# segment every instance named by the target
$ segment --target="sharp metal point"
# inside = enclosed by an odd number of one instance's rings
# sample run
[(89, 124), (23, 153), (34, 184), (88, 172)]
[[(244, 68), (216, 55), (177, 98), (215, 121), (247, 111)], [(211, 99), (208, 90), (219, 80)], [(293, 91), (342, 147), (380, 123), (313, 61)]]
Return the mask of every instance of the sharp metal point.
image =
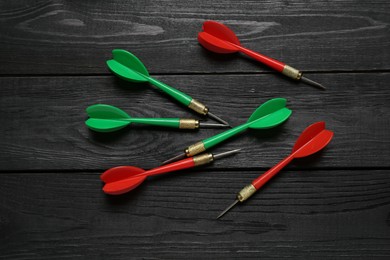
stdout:
[(231, 126), (224, 124), (208, 123), (203, 122), (199, 122), (199, 126), (202, 128), (226, 128)]
[(167, 160), (162, 163), (161, 165), (170, 164), (168, 163), (174, 162), (178, 160), (186, 158), (186, 157), (185, 153), (181, 153), (183, 154), (178, 155)]
[(302, 76), (300, 80), (305, 83), (315, 87), (318, 88), (323, 89), (321, 90), (326, 90), (326, 88), (321, 84), (307, 78), (303, 76)]
[(214, 159), (218, 159), (226, 157), (233, 154), (237, 153), (242, 149), (236, 149), (234, 150), (233, 150), (217, 154), (214, 154), (213, 157)]
[(225, 214), (239, 202), (239, 200), (237, 199), (229, 206), (219, 215), (218, 215), (217, 219), (221, 218), (224, 214)]
[(230, 127), (231, 127), (228, 122), (225, 121), (219, 117), (210, 112), (208, 112), (208, 115), (215, 120), (220, 122)]

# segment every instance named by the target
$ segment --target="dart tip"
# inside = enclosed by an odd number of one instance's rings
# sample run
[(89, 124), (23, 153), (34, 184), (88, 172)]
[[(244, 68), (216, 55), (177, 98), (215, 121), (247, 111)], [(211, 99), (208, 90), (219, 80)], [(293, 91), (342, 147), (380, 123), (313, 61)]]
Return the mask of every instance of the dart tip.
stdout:
[(237, 199), (232, 203), (232, 204), (225, 209), (222, 213), (218, 215), (216, 219), (218, 219), (222, 217), (224, 215), (240, 201)]
[(214, 159), (218, 159), (226, 157), (230, 155), (235, 154), (242, 150), (243, 149), (234, 149), (236, 150), (232, 150), (225, 152), (217, 154), (214, 154), (213, 157)]
[(199, 122), (199, 126), (202, 128), (227, 128), (232, 126), (224, 124), (209, 123), (203, 122)]
[(309, 79), (303, 76), (301, 77), (301, 81), (307, 84), (323, 90), (326, 90), (326, 87), (319, 83)]
[(215, 120), (221, 122), (219, 123), (223, 123), (223, 124), (228, 126), (231, 127), (228, 122), (227, 122), (219, 117), (210, 112), (208, 112), (208, 115)]
[(186, 157), (185, 153), (182, 154), (178, 155), (167, 160), (161, 163), (163, 164), (160, 165), (163, 165), (171, 163), (181, 159), (187, 158)]

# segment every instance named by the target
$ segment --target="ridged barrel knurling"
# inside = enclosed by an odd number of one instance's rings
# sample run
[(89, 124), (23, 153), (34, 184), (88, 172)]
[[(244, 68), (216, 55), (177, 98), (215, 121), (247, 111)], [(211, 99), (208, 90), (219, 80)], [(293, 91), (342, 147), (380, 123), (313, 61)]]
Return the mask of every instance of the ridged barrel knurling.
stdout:
[(200, 155), (198, 155), (193, 157), (194, 165), (197, 166), (209, 163), (213, 161), (213, 155), (208, 153)]
[(199, 128), (199, 120), (191, 119), (180, 119), (179, 124), (179, 128), (182, 129), (195, 129)]
[(283, 70), (282, 73), (287, 76), (291, 78), (296, 80), (300, 80), (301, 76), (302, 78), (302, 73), (298, 70), (288, 65), (285, 65)]
[(198, 113), (205, 115), (208, 113), (208, 108), (204, 105), (195, 99), (192, 99), (190, 104), (187, 106), (191, 109)]
[(256, 192), (256, 188), (251, 184), (246, 186), (238, 193), (237, 198), (240, 202), (242, 202), (246, 200)]
[(200, 141), (188, 147), (185, 151), (186, 156), (188, 157), (193, 156), (202, 152), (206, 150), (204, 146), (203, 142)]

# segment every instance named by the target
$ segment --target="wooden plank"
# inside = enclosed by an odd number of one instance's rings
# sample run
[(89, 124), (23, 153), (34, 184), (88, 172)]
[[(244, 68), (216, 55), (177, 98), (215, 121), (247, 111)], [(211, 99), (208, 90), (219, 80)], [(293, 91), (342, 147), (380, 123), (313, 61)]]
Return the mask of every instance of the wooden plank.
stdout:
[[(139, 126), (132, 126), (118, 132), (99, 134), (88, 130), (84, 124), (86, 117), (85, 109), (90, 105), (97, 103), (106, 103), (122, 108), (134, 117), (197, 117), (185, 108), (170, 100), (163, 94), (150, 88), (146, 85), (135, 85), (109, 77), (23, 77), (19, 78), (0, 78), (3, 93), (0, 99), (0, 131), (3, 135), (0, 139), (0, 168), (4, 170), (53, 169), (104, 169), (119, 165), (136, 165), (146, 168), (156, 167), (161, 162), (182, 151), (186, 146), (221, 132), (216, 129), (205, 129), (198, 131), (187, 131)], [(389, 167), (390, 150), (389, 120), (390, 107), (389, 102), (390, 94), (386, 87), (390, 79), (390, 73), (372, 74), (312, 74), (313, 78), (317, 78), (330, 88), (326, 91), (320, 91), (304, 85), (297, 85), (271, 75), (251, 76), (244, 75), (204, 76), (166, 76), (157, 78), (182, 90), (207, 104), (214, 113), (223, 117), (234, 126), (243, 124), (257, 106), (272, 98), (283, 97), (288, 98), (288, 105), (293, 111), (293, 115), (285, 124), (270, 130), (251, 130), (226, 142), (212, 151), (224, 151), (243, 147), (243, 152), (233, 158), (215, 162), (214, 168), (257, 168), (261, 167), (268, 168), (289, 154), (296, 139), (304, 128), (314, 122), (324, 120), (335, 133), (334, 139), (322, 154), (303, 161), (292, 163), (291, 167)]]
[(389, 214), (390, 210), (390, 175), (388, 170), (367, 170), (284, 171), (243, 205), (237, 206), (221, 220), (215, 220), (216, 215), (234, 199), (234, 194), (259, 173), (255, 171), (187, 171), (151, 179), (131, 193), (117, 197), (107, 197), (100, 191), (101, 185), (98, 172), (60, 173), (0, 173), (0, 197), (1, 227), (0, 250), (4, 259), (74, 258), (84, 256), (96, 258), (156, 258), (177, 259), (182, 258), (184, 253), (191, 253), (191, 257), (199, 259), (212, 258), (277, 258), (289, 257), (298, 258), (363, 258), (377, 257), (390, 258)]
[(111, 57), (110, 51), (115, 48), (123, 48), (134, 52), (146, 65), (152, 73), (264, 72), (269, 70), (253, 61), (242, 57), (213, 55), (199, 46), (196, 37), (204, 20), (211, 19), (221, 21), (233, 28), (245, 46), (261, 52), (305, 71), (314, 71), (389, 70), (390, 38), (389, 27), (390, 17), (384, 10), (389, 10), (390, 2), (386, 0), (377, 0), (367, 3), (360, 1), (314, 2), (296, 1), (292, 4), (279, 1), (257, 1), (244, 3), (233, 1), (172, 1), (168, 4), (164, 1), (145, 1), (138, 3), (131, 1), (78, 2), (59, 1), (51, 2), (18, 0), (1, 3), (0, 14), (0, 28), (1, 32), (0, 51), (0, 74), (74, 74), (109, 73), (104, 62)]

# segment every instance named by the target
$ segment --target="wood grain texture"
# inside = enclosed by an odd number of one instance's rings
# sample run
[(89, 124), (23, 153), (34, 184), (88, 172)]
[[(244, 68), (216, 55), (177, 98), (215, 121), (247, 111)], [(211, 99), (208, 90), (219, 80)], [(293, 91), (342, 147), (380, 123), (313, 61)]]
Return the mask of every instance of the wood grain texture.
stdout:
[(364, 259), (381, 257), (390, 258), (390, 175), (388, 170), (371, 170), (284, 171), (243, 205), (237, 206), (221, 220), (214, 220), (220, 211), (234, 199), (234, 193), (260, 173), (255, 171), (201, 171), (184, 171), (151, 179), (131, 193), (117, 197), (105, 196), (101, 191), (101, 183), (96, 172), (15, 174), (0, 173), (0, 231), (2, 235), (0, 239), (1, 258), (8, 259), (77, 258), (83, 257), (103, 259), (144, 258), (182, 259), (186, 254), (191, 258), (255, 258), (336, 258)]
[[(87, 129), (84, 123), (87, 117), (85, 111), (88, 106), (97, 103), (106, 103), (123, 109), (133, 116), (144, 117), (198, 117), (160, 93), (145, 85), (137, 85), (118, 80), (113, 76), (107, 77), (59, 77), (1, 78), (2, 92), (0, 99), (0, 131), (3, 135), (0, 141), (0, 168), (4, 170), (50, 169), (55, 170), (80, 169), (104, 169), (119, 165), (136, 165), (146, 168), (156, 167), (161, 162), (182, 151), (189, 145), (220, 132), (222, 130), (211, 129), (196, 131), (185, 131), (159, 128), (131, 126), (118, 132), (97, 134)], [(239, 148), (244, 150), (233, 159), (217, 161), (212, 167), (219, 168), (268, 168), (289, 154), (296, 139), (304, 128), (315, 122), (323, 120), (327, 123), (328, 128), (335, 131), (335, 137), (323, 153), (291, 166), (326, 168), (338, 167), (389, 167), (390, 123), (389, 119), (390, 107), (388, 101), (390, 97), (386, 82), (390, 81), (390, 73), (374, 74), (352, 73), (350, 74), (314, 74), (310, 76), (329, 86), (329, 90), (322, 92), (305, 85), (286, 82), (284, 78), (271, 75), (249, 76), (245, 75), (185, 76), (161, 76), (157, 78), (182, 90), (207, 104), (214, 113), (223, 117), (234, 126), (245, 122), (254, 109), (267, 100), (276, 97), (284, 97), (288, 99), (288, 106), (293, 110), (293, 114), (287, 122), (276, 128), (268, 130), (251, 130), (216, 147), (213, 151), (223, 151)]]
[[(184, 1), (14, 0), (0, 3), (0, 259), (281, 259), (390, 259), (390, 118), (389, 92), (390, 72), (390, 2), (385, 0), (363, 1), (351, 0), (329, 1), (208, 1), (204, 0)], [(257, 106), (273, 97), (286, 97), (293, 116), (280, 127), (265, 131), (249, 131), (215, 148), (215, 152), (243, 148), (241, 153), (208, 166), (150, 178), (133, 192), (117, 197), (104, 196), (99, 175), (107, 168), (120, 165), (133, 165), (149, 169), (193, 143), (220, 132), (216, 130), (184, 131), (135, 125), (111, 134), (98, 134), (87, 130), (85, 109), (91, 104), (102, 103), (118, 106), (134, 117), (199, 117), (148, 85), (136, 85), (116, 79), (108, 70), (105, 63), (114, 48), (128, 49), (139, 57), (154, 77), (187, 93), (207, 104), (212, 112), (235, 125), (242, 124)], [(225, 23), (237, 33), (243, 45), (303, 70), (308, 77), (329, 87), (324, 92), (291, 81), (242, 55), (221, 56), (204, 50), (196, 41), (202, 22), (209, 19)], [(289, 153), (297, 137), (307, 125), (323, 119), (336, 135), (325, 151), (311, 157), (294, 161), (244, 205), (239, 205), (218, 222), (215, 217), (234, 200), (236, 192)]]
[(11, 3), (5, 2), (0, 5), (0, 74), (75, 74), (108, 73), (104, 62), (111, 57), (111, 50), (115, 48), (129, 49), (142, 60), (152, 73), (168, 73), (259, 72), (270, 71), (265, 67), (247, 58), (234, 55), (226, 56), (214, 55), (201, 48), (197, 42), (196, 37), (201, 28), (203, 21), (210, 19), (223, 22), (232, 28), (238, 35), (243, 44), (248, 47), (280, 60), (304, 71), (323, 71), (388, 70), (390, 57), (389, 0), (379, 0), (362, 3), (358, 1), (320, 1), (314, 2), (301, 0), (292, 2), (274, 1), (185, 1), (59, 1), (34, 1), (18, 0)]

